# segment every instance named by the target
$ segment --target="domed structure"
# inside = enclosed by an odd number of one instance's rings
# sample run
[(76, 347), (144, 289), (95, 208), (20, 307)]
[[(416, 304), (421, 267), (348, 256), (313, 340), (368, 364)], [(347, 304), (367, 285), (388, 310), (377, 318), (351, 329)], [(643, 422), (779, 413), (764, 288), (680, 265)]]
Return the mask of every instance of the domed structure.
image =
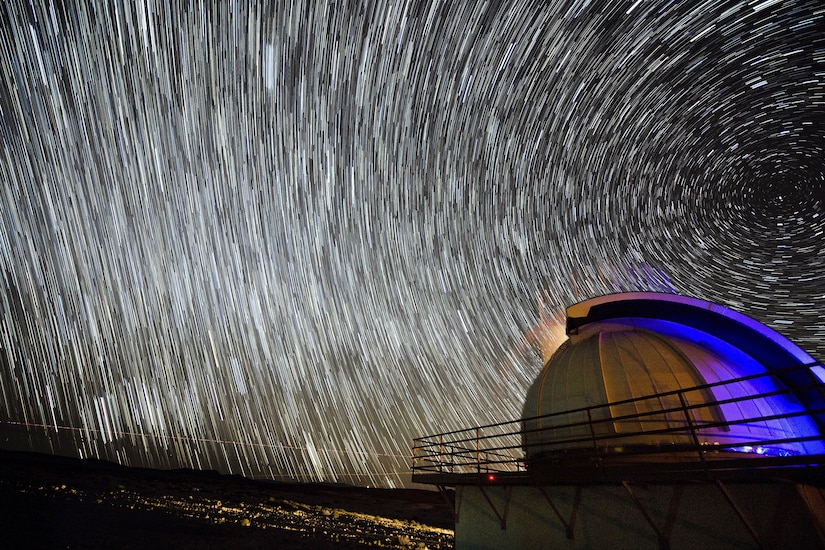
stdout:
[[(780, 392), (787, 386), (780, 370), (815, 362), (802, 350), (767, 327), (721, 306), (690, 298), (652, 293), (630, 293), (596, 298), (568, 308), (568, 339), (552, 356), (529, 389), (523, 411), (523, 443), (528, 463), (579, 449), (592, 449), (597, 439), (603, 452), (621, 452), (640, 446), (671, 446), (672, 450), (698, 445), (716, 445), (721, 451), (785, 456), (823, 452), (816, 418), (806, 413), (805, 396)], [(776, 369), (775, 376), (764, 376)]]
[[(446, 487), (454, 487), (455, 548), (558, 548), (581, 549), (609, 546), (628, 548), (742, 548), (805, 547), (825, 549), (825, 367), (788, 340), (761, 323), (721, 306), (693, 298), (655, 293), (625, 293), (591, 299), (567, 308), (566, 341), (550, 356), (527, 394), (521, 418), (416, 438), (413, 443), (413, 481), (436, 485), (449, 503), (452, 499)], [(551, 351), (556, 327), (543, 322), (526, 337), (541, 352)]]

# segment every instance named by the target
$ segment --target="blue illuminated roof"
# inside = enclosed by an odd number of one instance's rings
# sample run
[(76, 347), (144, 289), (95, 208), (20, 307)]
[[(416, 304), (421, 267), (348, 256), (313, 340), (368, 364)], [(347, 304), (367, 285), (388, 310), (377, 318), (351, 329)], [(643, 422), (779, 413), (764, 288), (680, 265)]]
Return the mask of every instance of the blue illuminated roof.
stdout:
[[(643, 326), (664, 321), (683, 337), (696, 342), (703, 332), (716, 341), (721, 341), (754, 359), (790, 389), (810, 387), (812, 375), (820, 380), (823, 369), (814, 358), (788, 339), (772, 329), (747, 316), (720, 305), (695, 298), (654, 292), (634, 292), (608, 295), (594, 298), (567, 307), (567, 331), (568, 335), (577, 334), (589, 324), (621, 320), (638, 319)], [(800, 401), (808, 410), (817, 411), (825, 408), (824, 392), (807, 389), (801, 389), (795, 392)], [(825, 428), (825, 416), (816, 413), (815, 417), (821, 429)], [(810, 365), (811, 369), (798, 369), (803, 365)]]
[(567, 334), (573, 333), (583, 326), (592, 322), (631, 317), (648, 318), (670, 321), (701, 330), (724, 340), (760, 360), (767, 368), (784, 368), (817, 362), (811, 356), (795, 344), (774, 330), (747, 316), (720, 305), (690, 297), (655, 292), (635, 292), (606, 295), (581, 302), (567, 308)]

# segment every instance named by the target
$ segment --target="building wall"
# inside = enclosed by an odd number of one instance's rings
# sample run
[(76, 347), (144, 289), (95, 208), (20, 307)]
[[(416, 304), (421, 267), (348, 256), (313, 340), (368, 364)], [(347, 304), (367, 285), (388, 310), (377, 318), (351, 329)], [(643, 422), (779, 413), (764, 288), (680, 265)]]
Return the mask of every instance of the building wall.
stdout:
[[(560, 486), (537, 488), (536, 486), (457, 486), (455, 542), (457, 550), (514, 548), (526, 549), (605, 548), (661, 549), (656, 532), (623, 485)], [(703, 483), (676, 487), (665, 485), (630, 485), (631, 490), (652, 522), (663, 535), (672, 550), (703, 548), (758, 548), (759, 544), (719, 487), (715, 484)], [(762, 484), (729, 484), (725, 486), (737, 506), (759, 536), (765, 548), (825, 548), (825, 491), (815, 487), (768, 483)], [(567, 538), (564, 522), (571, 526), (573, 539)], [(551, 501), (565, 521), (560, 520), (551, 507)], [(669, 512), (672, 519), (669, 534), (667, 524)], [(578, 505), (574, 506), (579, 491)]]

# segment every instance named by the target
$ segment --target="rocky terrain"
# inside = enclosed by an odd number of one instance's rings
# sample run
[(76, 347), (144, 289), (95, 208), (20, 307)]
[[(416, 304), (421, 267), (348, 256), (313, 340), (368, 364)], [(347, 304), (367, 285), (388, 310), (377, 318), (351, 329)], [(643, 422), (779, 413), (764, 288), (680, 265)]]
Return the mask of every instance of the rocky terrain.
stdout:
[(360, 488), (343, 485), (259, 482), (240, 477), (188, 470), (166, 471), (128, 468), (100, 461), (80, 460), (39, 454), (0, 451), (0, 531), (6, 548), (152, 548), (419, 548), (441, 549), (453, 547), (453, 518), (451, 509), (439, 493), (425, 490)]

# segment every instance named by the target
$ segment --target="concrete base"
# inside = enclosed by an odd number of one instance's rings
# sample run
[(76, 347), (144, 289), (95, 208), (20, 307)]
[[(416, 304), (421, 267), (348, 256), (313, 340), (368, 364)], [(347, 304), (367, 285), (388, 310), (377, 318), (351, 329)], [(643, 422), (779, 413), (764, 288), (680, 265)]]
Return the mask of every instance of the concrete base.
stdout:
[(455, 542), (457, 550), (516, 548), (522, 549), (607, 548), (649, 549), (742, 548), (825, 548), (825, 490), (812, 486), (777, 483), (724, 484), (698, 483), (681, 485), (642, 485), (522, 486), (460, 486), (456, 488), (456, 516)]

